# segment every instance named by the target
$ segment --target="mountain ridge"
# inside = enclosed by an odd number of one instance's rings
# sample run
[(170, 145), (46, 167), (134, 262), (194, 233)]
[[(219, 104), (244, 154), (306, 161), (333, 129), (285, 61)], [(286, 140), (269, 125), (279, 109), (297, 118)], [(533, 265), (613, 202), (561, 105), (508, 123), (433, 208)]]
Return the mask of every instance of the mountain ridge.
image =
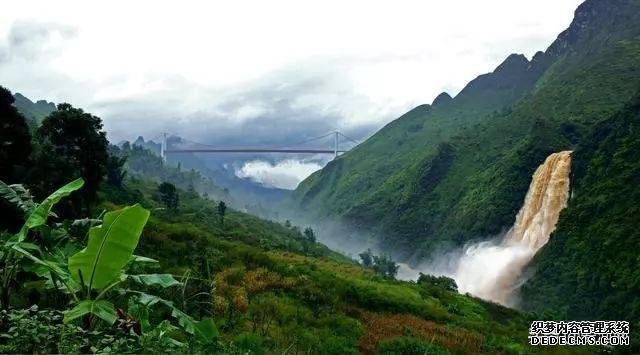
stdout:
[(25, 117), (31, 125), (36, 125), (40, 123), (44, 118), (57, 109), (55, 103), (44, 100), (39, 100), (35, 102), (32, 101), (28, 98), (20, 93), (17, 92), (13, 95), (15, 100), (14, 105)]
[[(434, 235), (442, 242), (457, 244), (495, 234), (510, 225), (525, 192), (532, 169), (553, 149), (570, 148), (584, 128), (620, 109), (634, 94), (633, 86), (640, 80), (636, 67), (639, 27), (633, 20), (640, 13), (638, 3), (630, 0), (587, 1), (578, 7), (571, 25), (543, 52), (536, 53), (529, 62), (523, 55), (510, 55), (491, 73), (478, 76), (446, 105), (432, 105), (428, 110), (415, 108), (390, 123), (362, 144), (303, 181), (294, 193), (292, 203), (302, 218), (339, 220), (366, 230), (373, 235), (374, 242), (385, 241), (391, 245), (406, 244), (405, 249), (415, 250), (416, 243), (423, 243), (419, 257), (426, 257), (436, 246)], [(452, 169), (441, 172), (442, 183), (430, 190), (433, 196), (413, 196), (423, 173), (429, 174), (431, 164), (442, 158), (440, 143), (451, 144)], [(486, 203), (498, 204), (499, 196), (505, 198), (507, 207), (492, 206), (481, 214), (473, 199), (476, 194), (490, 198)], [(488, 181), (491, 174), (496, 174), (498, 187), (493, 186), (486, 191), (464, 185), (473, 181)], [(433, 199), (443, 200), (447, 208), (431, 205)], [(588, 90), (591, 84), (603, 86), (598, 91)], [(484, 223), (473, 222), (475, 218), (488, 219)], [(608, 25), (613, 22), (617, 23), (610, 32)], [(398, 255), (405, 260), (410, 255)], [(426, 218), (428, 222), (414, 222)], [(524, 159), (520, 164), (515, 158)]]

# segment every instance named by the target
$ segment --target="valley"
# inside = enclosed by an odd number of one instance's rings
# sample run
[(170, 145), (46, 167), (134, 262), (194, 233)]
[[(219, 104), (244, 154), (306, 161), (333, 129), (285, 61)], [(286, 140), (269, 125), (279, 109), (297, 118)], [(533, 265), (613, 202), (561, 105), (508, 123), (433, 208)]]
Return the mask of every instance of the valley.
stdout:
[[(636, 0), (585, 0), (578, 6), (568, 27), (534, 55), (510, 54), (490, 72), (478, 76), (456, 90), (450, 89), (390, 120), (357, 122), (360, 112), (387, 114), (393, 110), (348, 111), (371, 104), (349, 90), (366, 81), (316, 80), (304, 67), (273, 72), (272, 83), (228, 93), (216, 85), (166, 79), (128, 86), (121, 101), (108, 90), (77, 96), (26, 97), (19, 82), (0, 86), (0, 353), (441, 354), (551, 354), (638, 353), (640, 346), (640, 142), (640, 2)], [(627, 325), (626, 344), (531, 345), (535, 323), (550, 322), (578, 325), (582, 321), (621, 321)], [(0, 70), (19, 56), (12, 46), (24, 37), (13, 34), (0, 48)], [(135, 92), (168, 84), (172, 91), (160, 94), (155, 107)], [(357, 65), (384, 60), (363, 51)], [(204, 147), (227, 147), (226, 154), (206, 155)], [(343, 96), (343, 106), (334, 111), (330, 101)], [(278, 147), (265, 152), (245, 147)], [(255, 83), (247, 78), (237, 81), (248, 86)], [(299, 91), (309, 96), (286, 96)], [(172, 126), (180, 133), (166, 134)]]

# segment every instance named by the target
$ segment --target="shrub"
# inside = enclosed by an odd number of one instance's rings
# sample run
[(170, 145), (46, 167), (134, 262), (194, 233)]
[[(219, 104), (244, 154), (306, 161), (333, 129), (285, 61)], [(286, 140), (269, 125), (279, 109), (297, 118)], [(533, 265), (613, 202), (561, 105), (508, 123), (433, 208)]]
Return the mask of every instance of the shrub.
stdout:
[(444, 348), (435, 344), (426, 342), (415, 338), (404, 337), (403, 337), (382, 341), (379, 346), (377, 353), (383, 355), (439, 355), (450, 354), (450, 352)]

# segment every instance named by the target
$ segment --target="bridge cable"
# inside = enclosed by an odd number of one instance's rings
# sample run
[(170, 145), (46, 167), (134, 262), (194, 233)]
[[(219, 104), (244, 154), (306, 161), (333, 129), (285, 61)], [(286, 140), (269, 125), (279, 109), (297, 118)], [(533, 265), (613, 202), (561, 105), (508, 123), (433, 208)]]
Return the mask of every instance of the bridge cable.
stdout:
[(338, 131), (338, 134), (342, 136), (348, 140), (354, 143), (359, 144), (360, 144), (360, 142), (348, 136), (347, 136), (341, 132)]

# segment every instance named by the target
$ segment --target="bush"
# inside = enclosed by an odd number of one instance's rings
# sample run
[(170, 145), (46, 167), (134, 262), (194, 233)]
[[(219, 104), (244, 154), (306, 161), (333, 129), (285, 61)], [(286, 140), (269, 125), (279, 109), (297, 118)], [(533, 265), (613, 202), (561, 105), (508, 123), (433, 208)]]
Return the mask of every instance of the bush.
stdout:
[(457, 292), (458, 288), (455, 280), (445, 276), (436, 276), (424, 274), (420, 273), (418, 278), (417, 283), (425, 286), (429, 286), (441, 288), (448, 291)]
[(258, 335), (254, 333), (242, 333), (235, 337), (234, 342), (235, 348), (241, 353), (246, 354), (246, 353), (258, 355), (266, 353), (263, 347), (263, 338)]
[(100, 353), (112, 351), (117, 353), (128, 352), (140, 352), (142, 348), (139, 337), (133, 334), (127, 333), (115, 327), (105, 327), (90, 332), (76, 326), (63, 323), (63, 312), (56, 310), (40, 310), (36, 305), (28, 309), (5, 311), (0, 312), (0, 333), (2, 333), (2, 341), (0, 345), (0, 353)]
[(443, 347), (414, 338), (402, 337), (389, 340), (382, 341), (379, 346), (378, 350), (378, 354), (385, 355), (437, 355), (450, 354), (450, 352)]

